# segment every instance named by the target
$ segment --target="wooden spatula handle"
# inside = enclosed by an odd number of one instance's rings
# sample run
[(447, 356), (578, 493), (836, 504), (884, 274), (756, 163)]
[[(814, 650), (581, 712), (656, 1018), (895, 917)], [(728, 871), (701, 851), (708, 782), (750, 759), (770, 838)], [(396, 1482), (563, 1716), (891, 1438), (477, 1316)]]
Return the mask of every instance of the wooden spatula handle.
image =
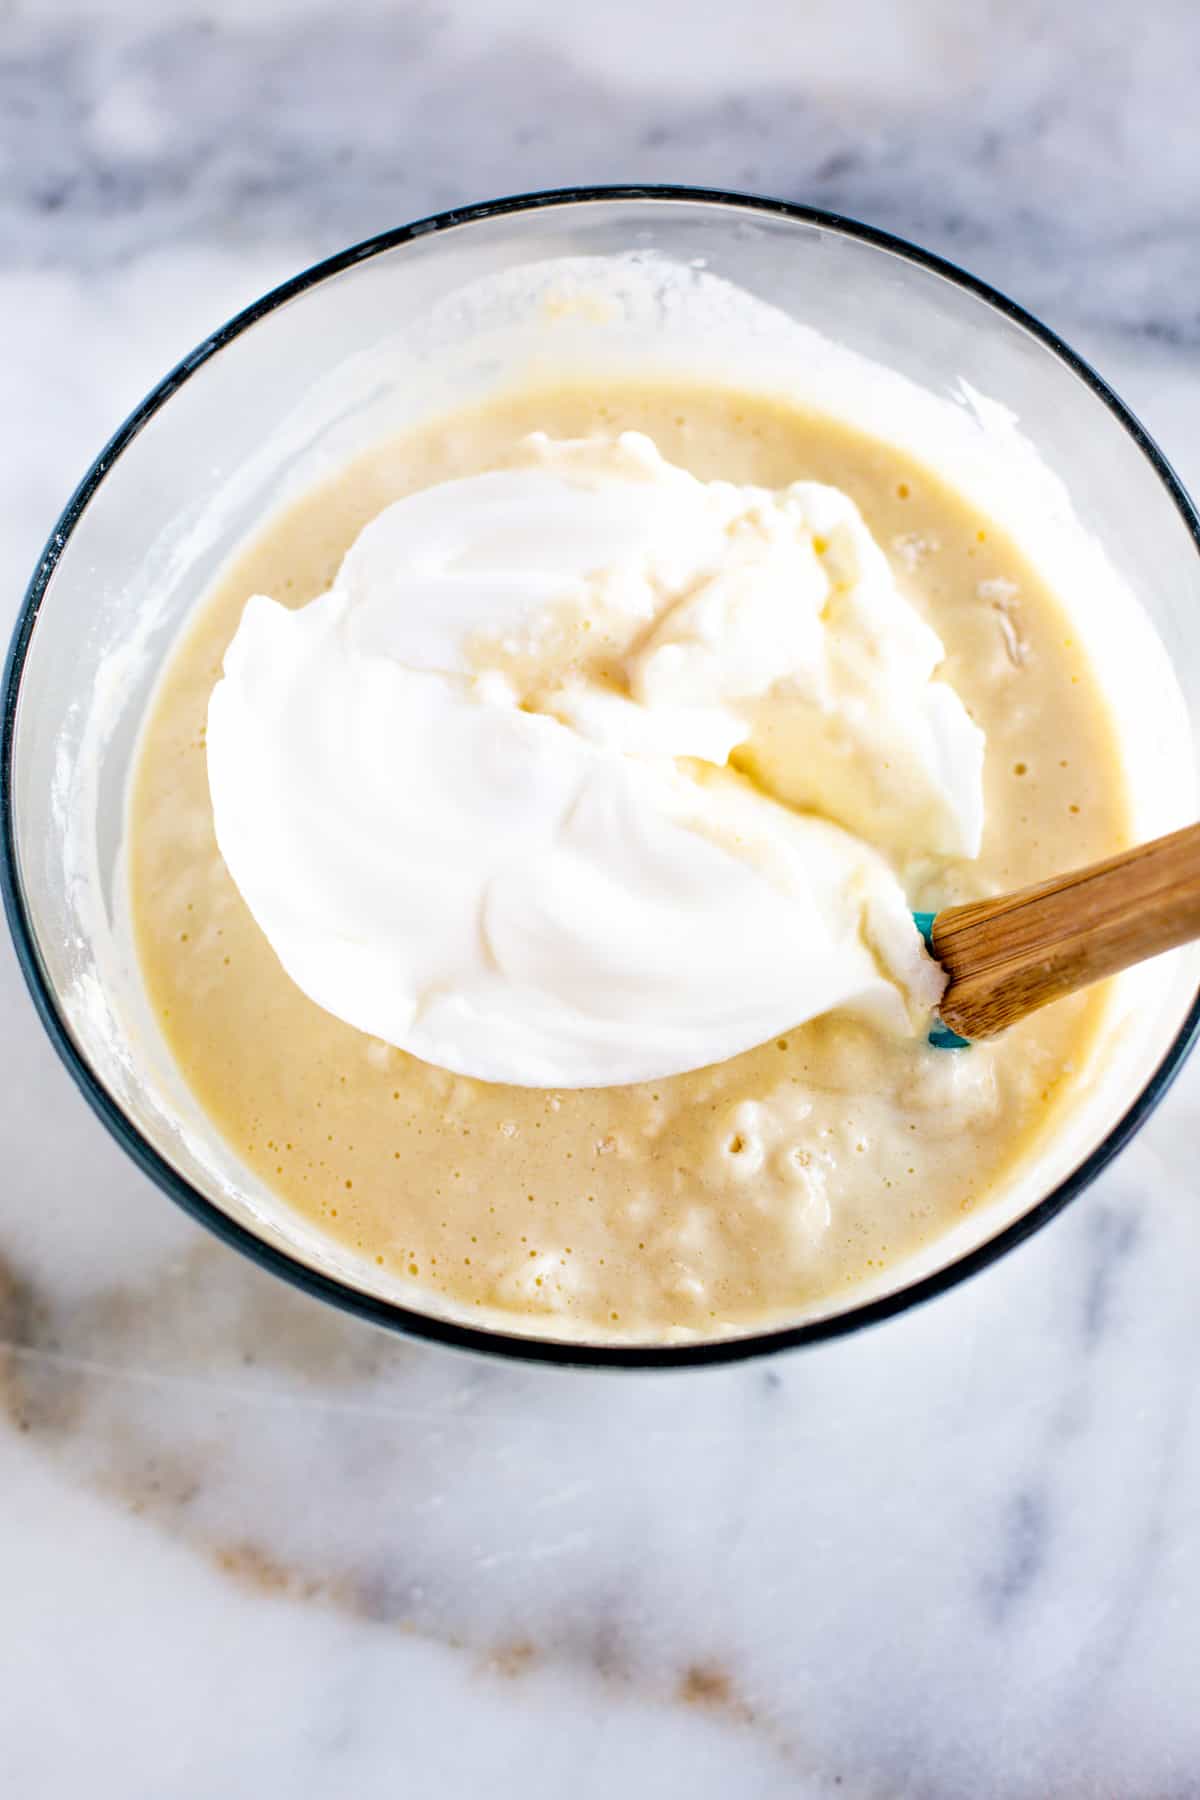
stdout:
[(1045, 1004), (1200, 935), (1200, 828), (1197, 824), (1113, 857), (1012, 894), (946, 909), (936, 915), (932, 932), (933, 949), (950, 978), (939, 1008), (943, 1023), (966, 1038), (990, 1037)]

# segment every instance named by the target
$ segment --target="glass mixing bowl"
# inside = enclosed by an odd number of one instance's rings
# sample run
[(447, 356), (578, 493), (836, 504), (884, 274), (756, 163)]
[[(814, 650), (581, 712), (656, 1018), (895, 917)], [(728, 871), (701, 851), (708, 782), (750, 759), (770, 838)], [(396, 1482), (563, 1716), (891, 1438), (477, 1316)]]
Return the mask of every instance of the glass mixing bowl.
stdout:
[[(1165, 830), (1194, 816), (1198, 723), (1180, 693), (1200, 694), (1200, 524), (1176, 478), (1145, 432), (1103, 381), (1043, 325), (960, 270), (875, 230), (803, 207), (717, 192), (643, 188), (549, 193), (459, 210), (381, 235), (301, 274), (216, 331), (161, 382), (104, 449), (65, 508), (32, 579), (3, 675), (0, 876), (17, 952), (41, 1019), (82, 1093), (140, 1169), (226, 1242), (306, 1291), (387, 1327), (468, 1348), (540, 1360), (654, 1367), (735, 1359), (848, 1332), (927, 1298), (995, 1258), (1049, 1219), (1099, 1172), (1148, 1115), (1189, 1051), (1199, 1016), (1196, 952), (1176, 952), (1136, 986), (1113, 1052), (1090, 1093), (1023, 1181), (912, 1261), (881, 1274), (875, 1286), (769, 1330), (697, 1344), (588, 1344), (465, 1324), (324, 1240), (289, 1214), (235, 1158), (182, 1086), (142, 1000), (121, 909), (121, 844), (127, 776), (149, 694), (179, 626), (227, 556), (258, 520), (355, 450), (428, 413), (562, 367), (682, 369), (840, 404), (853, 392), (858, 423), (921, 452), (953, 455), (955, 481), (1020, 535), (1035, 513), (1046, 529), (1034, 551), (1060, 589), (1073, 583), (1116, 657), (1142, 663), (1141, 685), (1122, 723), (1142, 788), (1139, 831)], [(1135, 588), (1144, 611), (1122, 614), (1121, 586)]]

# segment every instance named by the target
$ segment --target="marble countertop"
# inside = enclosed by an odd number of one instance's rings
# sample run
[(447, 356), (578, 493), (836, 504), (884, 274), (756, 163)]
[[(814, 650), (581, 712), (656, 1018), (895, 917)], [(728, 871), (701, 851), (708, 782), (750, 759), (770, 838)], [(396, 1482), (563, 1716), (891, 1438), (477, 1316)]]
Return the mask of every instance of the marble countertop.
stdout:
[[(15, 1796), (542, 1796), (1182, 1796), (1200, 1795), (1200, 1183), (1200, 1060), (1121, 1160), (1053, 1226), (992, 1270), (922, 1311), (835, 1345), (728, 1371), (636, 1378), (508, 1368), (389, 1339), (273, 1282), (210, 1239), (134, 1172), (78, 1099), (42, 1037), (6, 943), (0, 957), (0, 1791)], [(66, 493), (122, 413), (211, 325), (312, 258), (419, 212), (499, 192), (582, 181), (665, 180), (746, 187), (815, 201), (915, 237), (1011, 290), (1100, 363), (1194, 486), (1200, 485), (1200, 18), (1190, 0), (1067, 8), (1030, 0), (874, 0), (865, 7), (744, 0), (733, 25), (682, 0), (619, 0), (585, 10), (530, 0), (435, 5), (222, 0), (174, 5), (11, 0), (0, 8), (0, 403), (9, 445), (0, 500), (1, 627)]]

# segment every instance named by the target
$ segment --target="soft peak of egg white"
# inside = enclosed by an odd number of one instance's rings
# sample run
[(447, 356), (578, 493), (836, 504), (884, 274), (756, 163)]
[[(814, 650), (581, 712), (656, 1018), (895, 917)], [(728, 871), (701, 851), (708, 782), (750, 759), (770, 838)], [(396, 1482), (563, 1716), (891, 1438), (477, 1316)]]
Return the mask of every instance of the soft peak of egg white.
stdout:
[[(628, 433), (616, 441), (531, 441), (517, 465), (429, 488), (386, 509), (359, 534), (329, 594), (296, 612), (258, 595), (248, 603), (209, 707), (208, 760), (218, 844), (235, 882), (289, 975), (314, 1001), (351, 1024), (438, 1065), (482, 1079), (543, 1086), (613, 1085), (665, 1076), (729, 1057), (835, 1005), (859, 1006), (893, 1030), (916, 1029), (936, 1000), (942, 978), (925, 956), (897, 880), (872, 844), (894, 842), (896, 798), (870, 771), (882, 736), (900, 778), (910, 849), (957, 854), (977, 846), (979, 737), (949, 687), (930, 679), (942, 647), (898, 594), (853, 504), (832, 490), (801, 483), (780, 493), (699, 481), (663, 461), (649, 440)], [(593, 624), (606, 652), (603, 677), (578, 650)], [(724, 766), (734, 750), (759, 787)]]

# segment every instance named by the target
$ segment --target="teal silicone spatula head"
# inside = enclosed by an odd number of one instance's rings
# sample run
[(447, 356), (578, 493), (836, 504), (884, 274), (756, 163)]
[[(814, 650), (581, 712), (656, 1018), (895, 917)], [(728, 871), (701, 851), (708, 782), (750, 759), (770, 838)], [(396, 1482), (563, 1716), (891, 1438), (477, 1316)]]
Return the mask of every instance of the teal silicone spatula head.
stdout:
[[(928, 1043), (935, 1048), (948, 1050), (970, 1047), (970, 1040), (961, 1036), (935, 1018), (928, 1035)], [(913, 918), (922, 936), (929, 954), (936, 957), (933, 942), (933, 926), (936, 915), (931, 912), (914, 912)]]

